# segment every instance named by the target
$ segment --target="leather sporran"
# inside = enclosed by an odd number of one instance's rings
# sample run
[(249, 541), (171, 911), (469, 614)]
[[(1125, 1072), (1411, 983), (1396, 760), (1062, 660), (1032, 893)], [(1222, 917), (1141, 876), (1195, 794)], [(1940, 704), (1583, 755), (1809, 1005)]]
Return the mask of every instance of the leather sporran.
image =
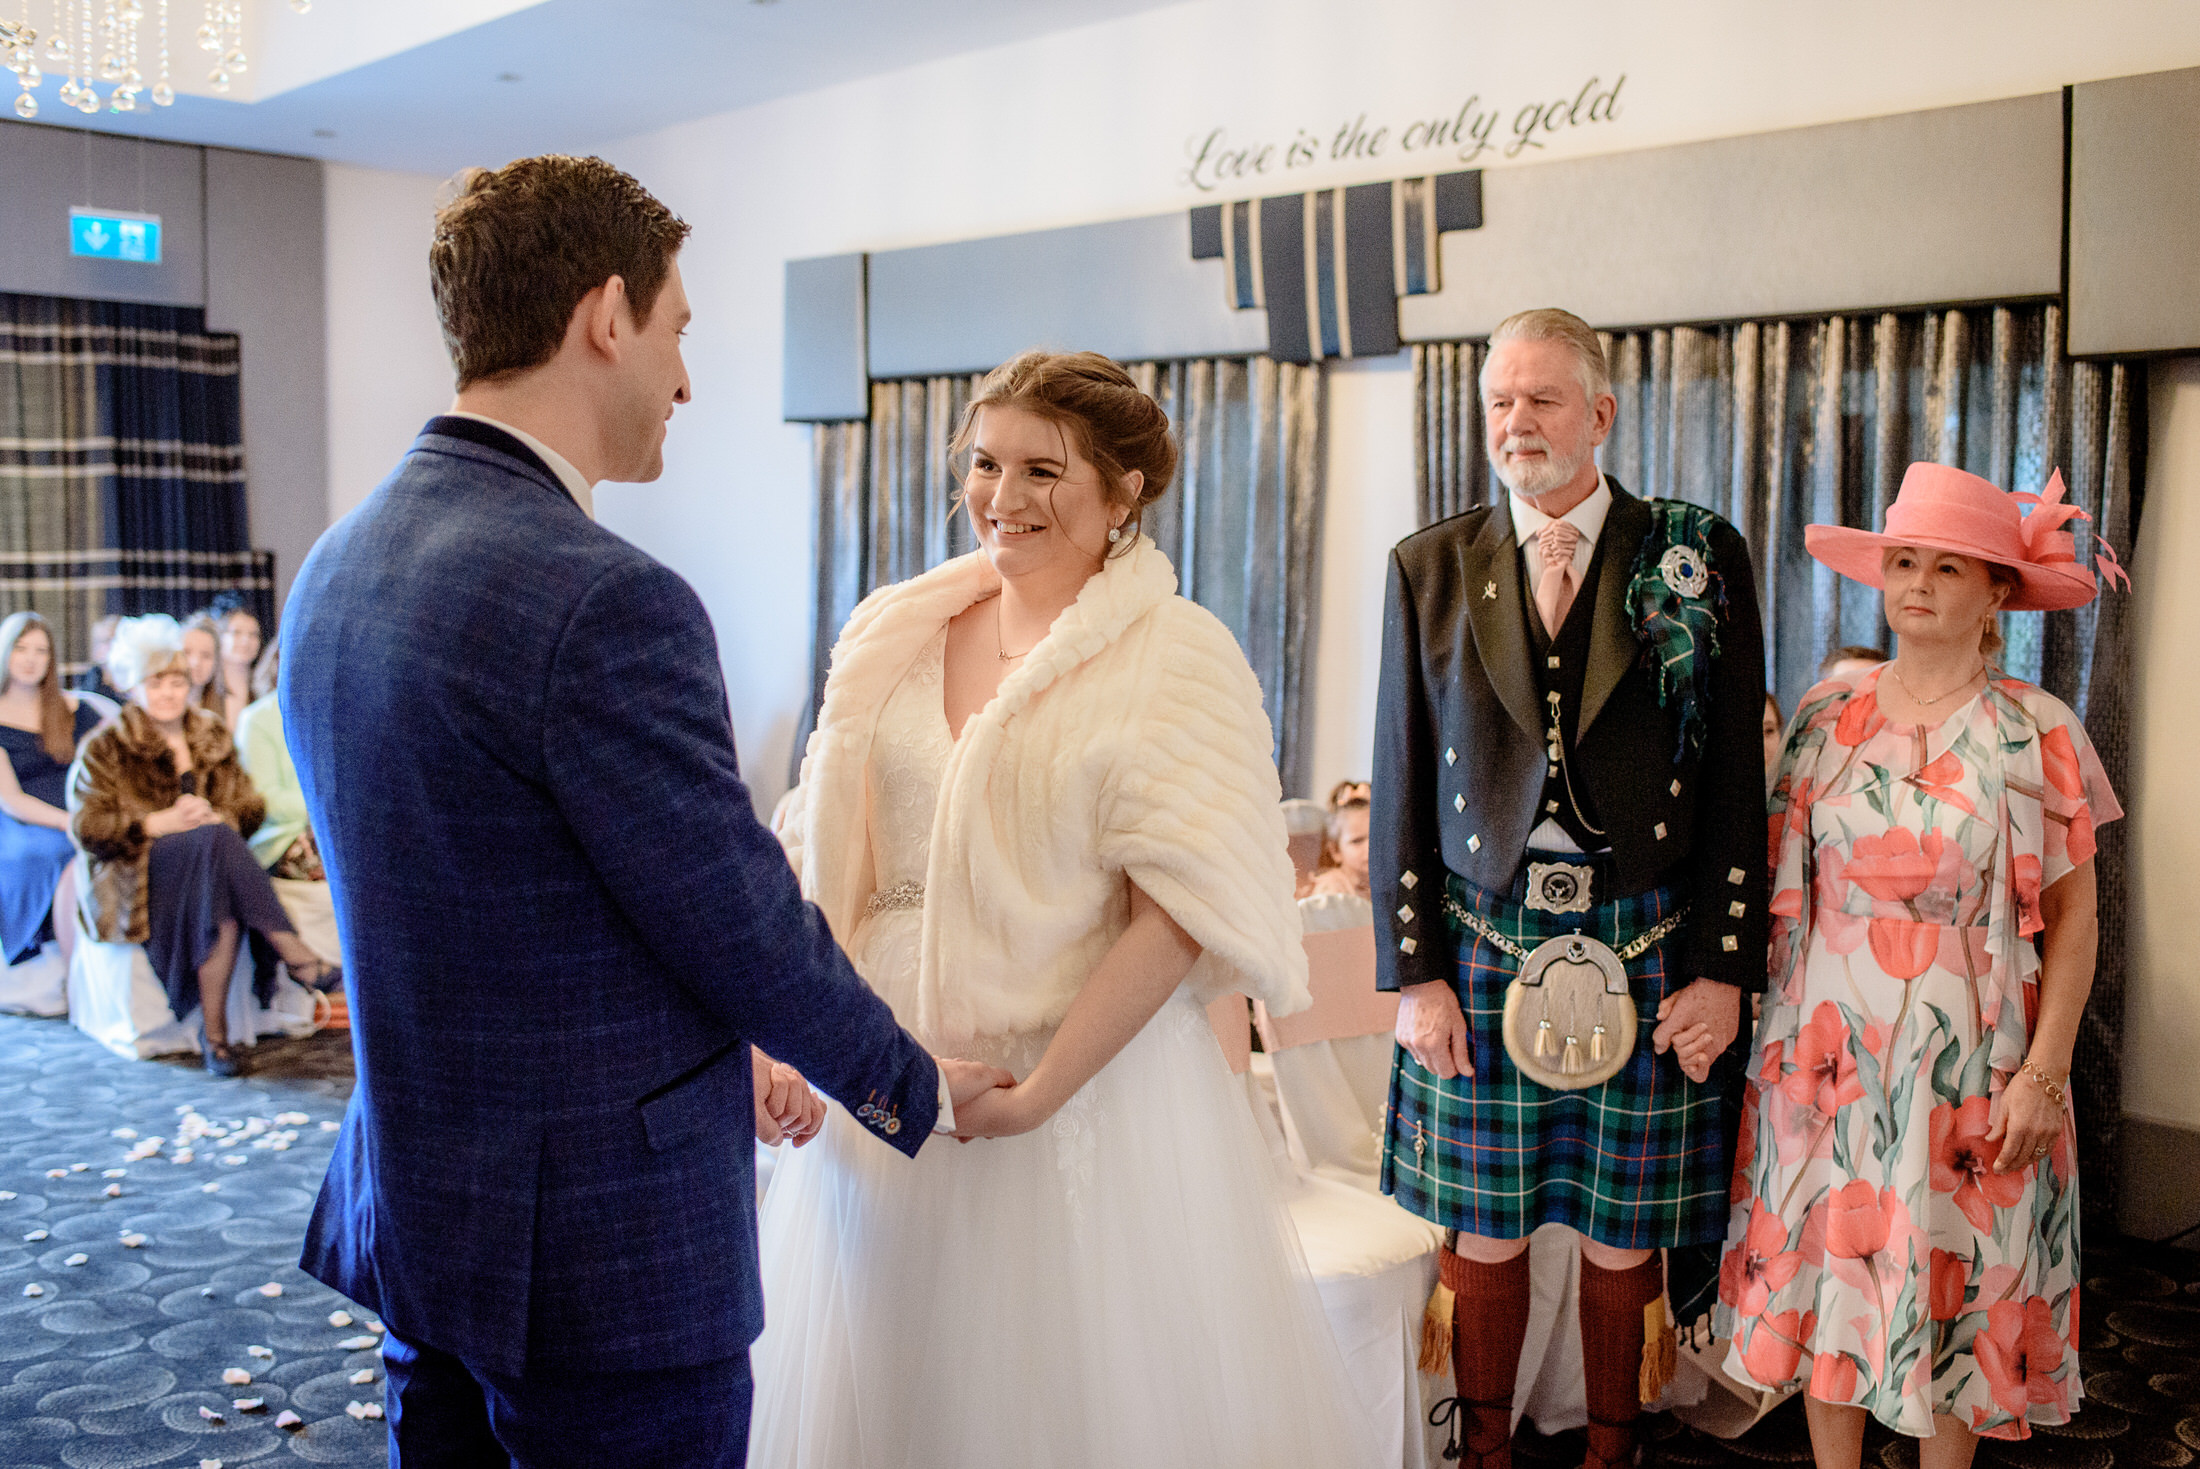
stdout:
[(1603, 1083), (1626, 1066), (1636, 1044), (1639, 1023), (1623, 962), (1609, 946), (1585, 935), (1573, 934), (1552, 938), (1531, 951), (1507, 988), (1500, 1031), (1505, 1049), (1521, 1073), (1544, 1087), (1560, 1090), (1584, 1089)]

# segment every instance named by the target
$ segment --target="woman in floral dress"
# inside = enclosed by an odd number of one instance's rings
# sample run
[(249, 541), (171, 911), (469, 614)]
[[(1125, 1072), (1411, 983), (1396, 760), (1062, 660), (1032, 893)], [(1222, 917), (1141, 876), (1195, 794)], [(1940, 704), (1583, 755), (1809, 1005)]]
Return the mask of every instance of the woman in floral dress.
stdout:
[(2075, 607), (2095, 595), (2093, 572), (2076, 562), (2058, 475), (2044, 495), (2005, 495), (1986, 481), (1941, 465), (1911, 466), (1883, 533), (1811, 525), (1805, 542), (1819, 561), (1883, 591), (1898, 655), (1851, 686), (1824, 682), (1805, 696), (1788, 733), (1769, 810), (1774, 871), (1769, 983), (1751, 1065), (1716, 1321), (1730, 1375), (1761, 1388), (1801, 1386), (1819, 1469), (1858, 1465), (1867, 1414), (1921, 1443), (1923, 1469), (1963, 1469), (1981, 1436), (2014, 1439), (2068, 1419), (2079, 1401), (2077, 1175), (2065, 1082), (2096, 955), (2095, 829), (2123, 814), (2081, 723), (2052, 695), (1992, 670), (1997, 611)]

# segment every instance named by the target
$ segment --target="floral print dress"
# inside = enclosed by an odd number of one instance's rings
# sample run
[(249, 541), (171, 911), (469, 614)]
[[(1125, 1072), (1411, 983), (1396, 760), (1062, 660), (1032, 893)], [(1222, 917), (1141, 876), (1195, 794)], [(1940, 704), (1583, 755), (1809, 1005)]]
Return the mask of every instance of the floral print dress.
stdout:
[(1714, 1328), (1731, 1343), (1725, 1370), (1758, 1388), (1806, 1387), (1820, 1401), (1862, 1406), (1894, 1431), (1928, 1437), (1935, 1412), (1956, 1416), (1984, 1437), (2027, 1438), (2031, 1425), (2066, 1422), (2079, 1400), (2077, 1185), (2070, 1118), (2046, 1158), (2017, 1172), (1994, 1173), (1989, 1111), (2026, 1056), (2038, 1001), (2039, 893), (2094, 855), (2094, 828), (2123, 814), (2087, 735), (2071, 710), (2036, 686), (2000, 678), (1934, 728), (1893, 725), (1878, 707), (1876, 670), (1855, 688), (1823, 683), (1808, 694), (1791, 727), (1769, 808), (1774, 862), (1770, 972), (1748, 1080)]

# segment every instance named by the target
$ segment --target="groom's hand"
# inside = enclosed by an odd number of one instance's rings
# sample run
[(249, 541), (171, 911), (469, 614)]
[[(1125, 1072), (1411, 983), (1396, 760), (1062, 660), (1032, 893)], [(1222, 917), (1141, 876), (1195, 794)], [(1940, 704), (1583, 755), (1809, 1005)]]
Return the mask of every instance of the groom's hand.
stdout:
[(751, 1059), (755, 1093), (755, 1129), (758, 1139), (770, 1146), (785, 1140), (802, 1147), (817, 1134), (825, 1115), (825, 1104), (798, 1072), (756, 1049)]
[(1015, 1086), (1015, 1076), (1001, 1068), (966, 1060), (936, 1057), (935, 1061), (947, 1083), (950, 1097), (959, 1117), (965, 1104), (995, 1089)]

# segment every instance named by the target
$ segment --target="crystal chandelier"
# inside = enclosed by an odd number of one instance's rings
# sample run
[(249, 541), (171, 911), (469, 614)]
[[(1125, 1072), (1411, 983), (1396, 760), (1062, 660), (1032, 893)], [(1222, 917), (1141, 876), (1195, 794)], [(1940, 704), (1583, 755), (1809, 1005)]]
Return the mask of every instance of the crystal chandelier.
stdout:
[[(21, 21), (0, 20), (0, 55), (21, 86), (13, 108), (21, 119), (35, 118), (40, 110), (36, 93), (47, 69), (64, 78), (57, 93), (60, 103), (90, 116), (102, 109), (124, 114), (173, 105), (175, 94), (171, 79), (170, 0), (51, 0), (52, 23), (41, 46), (27, 15)], [(203, 0), (203, 18), (195, 37), (196, 45), (214, 58), (206, 79), (214, 91), (224, 94), (250, 63), (244, 48), (243, 0)], [(149, 88), (141, 64), (140, 34), (149, 3), (154, 13), (152, 81)], [(294, 12), (309, 11), (311, 0), (288, 0)], [(102, 82), (111, 88), (103, 98), (98, 87)]]

